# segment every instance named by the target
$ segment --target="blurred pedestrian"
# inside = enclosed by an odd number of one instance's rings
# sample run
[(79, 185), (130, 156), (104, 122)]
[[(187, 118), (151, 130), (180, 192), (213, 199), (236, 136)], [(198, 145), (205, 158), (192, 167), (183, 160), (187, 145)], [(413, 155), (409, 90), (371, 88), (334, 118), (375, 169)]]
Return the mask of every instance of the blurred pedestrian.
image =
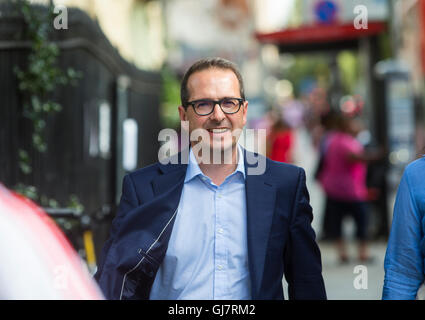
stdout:
[(418, 290), (423, 283), (425, 270), (424, 265), (425, 252), (424, 251), (424, 237), (425, 229), (424, 225), (425, 209), (425, 157), (421, 157), (408, 165), (403, 174), (397, 193), (394, 207), (392, 224), (384, 263), (385, 275), (382, 299), (387, 300), (412, 300), (416, 298), (425, 298), (420, 295)]
[(366, 174), (367, 170), (366, 163), (380, 159), (383, 155), (382, 151), (370, 151), (366, 152), (364, 148), (356, 138), (357, 134), (363, 129), (361, 122), (359, 118), (341, 115), (337, 128), (329, 138), (322, 168), (319, 175), (319, 179), (327, 196), (327, 211), (329, 227), (329, 235), (331, 239), (336, 241), (337, 253), (341, 263), (346, 263), (349, 259), (342, 229), (342, 222), (346, 216), (351, 215), (354, 219), (356, 226), (356, 236), (358, 240), (358, 257), (360, 261), (364, 263), (370, 261), (367, 242), (368, 220)]
[[(331, 138), (338, 128), (340, 115), (336, 110), (330, 109), (329, 111), (322, 115), (320, 120), (322, 133), (320, 139), (318, 149), (318, 160), (316, 170), (314, 174), (315, 179), (320, 182), (320, 176), (323, 169), (324, 160), (328, 149)], [(325, 204), (323, 214), (322, 226), (321, 233), (321, 240), (328, 240), (330, 232), (330, 216), (328, 213), (328, 197), (325, 191)]]
[(268, 157), (272, 160), (287, 163), (293, 163), (293, 153), (294, 137), (294, 133), (292, 129), (281, 116), (276, 116), (270, 132), (267, 137), (268, 145)]

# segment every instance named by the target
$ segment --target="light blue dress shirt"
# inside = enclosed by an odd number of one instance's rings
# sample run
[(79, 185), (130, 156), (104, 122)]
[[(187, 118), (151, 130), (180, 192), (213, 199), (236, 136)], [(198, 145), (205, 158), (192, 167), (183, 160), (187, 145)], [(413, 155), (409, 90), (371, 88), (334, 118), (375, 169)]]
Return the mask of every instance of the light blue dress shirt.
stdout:
[(251, 298), (250, 287), (250, 277), (248, 264), (245, 177), (244, 159), (241, 147), (238, 144), (238, 164), (236, 170), (226, 178), (220, 186), (215, 185), (210, 178), (202, 173), (191, 149), (189, 157), (189, 161), (179, 206), (165, 258), (156, 275), (150, 295), (150, 299), (198, 299), (203, 300), (238, 299), (243, 300)]
[(397, 194), (394, 209), (392, 225), (386, 253), (384, 266), (385, 270), (385, 276), (383, 292), (383, 299), (398, 300), (411, 299), (415, 299), (418, 289), (424, 280), (424, 257), (425, 241), (424, 237), (425, 223), (424, 215), (425, 211), (425, 158), (421, 158), (409, 164), (406, 168), (400, 183)]

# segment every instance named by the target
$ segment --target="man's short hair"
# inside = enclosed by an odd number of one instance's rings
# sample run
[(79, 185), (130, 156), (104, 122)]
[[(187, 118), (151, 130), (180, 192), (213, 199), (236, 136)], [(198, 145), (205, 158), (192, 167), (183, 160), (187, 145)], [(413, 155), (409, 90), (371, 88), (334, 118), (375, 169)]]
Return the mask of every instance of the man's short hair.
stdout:
[(187, 85), (189, 77), (193, 74), (200, 71), (216, 68), (217, 69), (231, 70), (236, 76), (238, 80), (239, 84), (240, 93), (240, 97), (245, 100), (244, 88), (243, 84), (243, 80), (241, 75), (236, 64), (223, 58), (216, 57), (212, 58), (207, 58), (201, 59), (195, 62), (186, 72), (182, 80), (180, 93), (182, 106), (186, 108), (189, 101), (190, 94)]

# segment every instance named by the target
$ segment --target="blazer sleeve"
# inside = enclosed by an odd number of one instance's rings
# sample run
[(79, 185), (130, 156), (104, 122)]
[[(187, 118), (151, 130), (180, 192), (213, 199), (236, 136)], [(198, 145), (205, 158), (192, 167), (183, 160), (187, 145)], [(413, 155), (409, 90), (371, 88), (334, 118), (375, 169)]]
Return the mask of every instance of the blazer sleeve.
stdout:
[(101, 256), (98, 264), (98, 268), (94, 278), (99, 282), (103, 269), (104, 263), (108, 254), (110, 248), (115, 239), (115, 236), (119, 229), (120, 224), (123, 217), (132, 209), (140, 205), (140, 203), (136, 193), (133, 181), (130, 175), (126, 174), (123, 180), (122, 193), (117, 213), (114, 219), (113, 219), (108, 240), (105, 243), (102, 249)]
[(300, 169), (297, 188), (289, 230), (288, 248), (285, 251), (284, 261), (285, 265), (285, 275), (288, 285), (288, 289), (289, 299), (322, 300), (327, 298), (322, 273), (321, 254), (315, 239), (316, 236), (311, 224), (313, 218), (312, 209), (309, 203), (309, 195), (307, 190), (305, 173), (303, 169), (299, 168)]

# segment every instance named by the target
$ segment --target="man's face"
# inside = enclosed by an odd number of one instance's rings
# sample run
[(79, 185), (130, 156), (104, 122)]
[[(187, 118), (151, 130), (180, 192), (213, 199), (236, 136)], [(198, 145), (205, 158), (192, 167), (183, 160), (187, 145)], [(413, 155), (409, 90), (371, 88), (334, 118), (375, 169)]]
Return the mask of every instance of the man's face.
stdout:
[[(207, 143), (211, 151), (223, 151), (229, 148), (236, 146), (241, 131), (246, 123), (246, 119), (248, 103), (246, 100), (237, 113), (231, 114), (225, 114), (217, 104), (210, 115), (202, 116), (196, 114), (192, 106), (189, 106), (186, 111), (182, 106), (179, 106), (179, 114), (181, 121), (189, 121), (189, 135), (196, 129), (206, 129), (209, 139), (203, 143)], [(240, 98), (239, 82), (232, 70), (212, 68), (196, 72), (189, 77), (187, 85), (189, 93), (189, 101), (205, 99), (219, 100), (223, 98)], [(240, 132), (236, 135), (231, 133), (236, 130)], [(192, 146), (198, 142), (191, 142)]]

